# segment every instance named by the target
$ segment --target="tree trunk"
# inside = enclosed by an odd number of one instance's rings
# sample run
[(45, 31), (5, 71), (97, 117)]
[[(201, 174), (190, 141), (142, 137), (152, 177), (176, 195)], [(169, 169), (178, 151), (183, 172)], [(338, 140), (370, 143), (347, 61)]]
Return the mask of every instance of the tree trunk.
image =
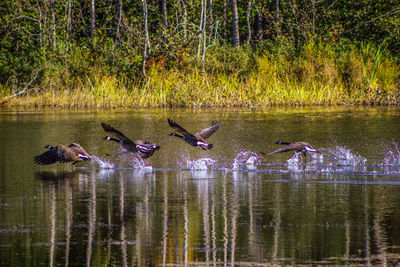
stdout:
[(56, 20), (55, 9), (54, 4), (55, 6), (55, 0), (51, 0), (50, 2), (51, 12), (52, 22), (51, 29), (52, 27), (51, 32), (52, 38), (50, 38), (52, 41), (53, 50), (55, 51), (56, 49)]
[(232, 8), (232, 14), (233, 18), (232, 22), (233, 32), (233, 44), (235, 47), (239, 47), (240, 43), (239, 34), (238, 17), (237, 2), (236, 0), (232, 0), (231, 2)]
[(187, 13), (186, 4), (186, 0), (181, 0), (183, 12), (183, 36), (184, 34), (183, 38), (185, 42), (187, 39)]
[(94, 37), (95, 32), (96, 28), (96, 22), (95, 5), (95, 0), (91, 0), (91, 37)]
[(148, 31), (148, 24), (147, 20), (148, 20), (147, 0), (142, 0), (143, 8), (143, 13), (144, 29), (144, 33), (145, 37), (144, 42), (143, 56), (142, 63), (142, 73), (145, 78), (146, 76), (146, 65), (147, 55), (147, 51), (150, 50), (149, 34)]
[(276, 11), (275, 16), (275, 20), (276, 30), (277, 36), (280, 36), (280, 15), (279, 4), (279, 0), (275, 0), (275, 7)]
[(206, 28), (207, 8), (207, 0), (204, 0), (204, 9), (203, 30), (203, 43), (202, 54), (202, 58), (201, 62), (203, 65), (204, 59), (205, 61), (206, 45)]
[(316, 9), (315, 0), (312, 0), (312, 34), (314, 37), (315, 33), (315, 27), (316, 13)]
[(227, 7), (226, 0), (223, 0), (223, 13), (222, 22), (223, 26), (222, 24), (223, 30), (223, 38), (225, 42), (227, 38), (226, 22), (227, 14)]
[(70, 40), (69, 39), (71, 34), (72, 24), (72, 1), (70, 0), (68, 0), (67, 5), (67, 17), (66, 34), (66, 49), (67, 53), (69, 49), (69, 44)]
[(215, 26), (213, 22), (214, 22), (213, 17), (213, 0), (209, 0), (209, 20), (210, 28), (209, 26), (210, 37), (211, 39), (214, 30), (214, 26)]
[(248, 6), (246, 14), (246, 19), (248, 32), (247, 41), (248, 46), (250, 43), (252, 34), (251, 33), (250, 14), (252, 2), (251, 0), (248, 1)]
[(43, 19), (42, 12), (39, 2), (36, 4), (38, 5), (39, 15), (39, 25), (40, 33), (39, 38), (40, 46), (42, 49), (43, 45), (43, 32), (44, 34), (43, 25)]
[(262, 41), (263, 39), (263, 22), (262, 17), (260, 12), (257, 7), (257, 11), (256, 26), (256, 33), (257, 39), (258, 41)]
[[(204, 0), (201, 0), (201, 14), (199, 28), (199, 32), (203, 34), (203, 22), (205, 10), (204, 5)], [(199, 42), (198, 46), (197, 57), (200, 58), (202, 40), (202, 36), (203, 35), (199, 34)]]
[(164, 42), (168, 43), (168, 29), (167, 12), (167, 0), (162, 0), (162, 9), (163, 21), (163, 25), (164, 29), (163, 30), (163, 34)]
[(122, 18), (122, 7), (123, 3), (122, 0), (118, 0), (117, 3), (117, 19), (116, 36), (116, 46), (119, 47), (121, 43), (120, 29)]

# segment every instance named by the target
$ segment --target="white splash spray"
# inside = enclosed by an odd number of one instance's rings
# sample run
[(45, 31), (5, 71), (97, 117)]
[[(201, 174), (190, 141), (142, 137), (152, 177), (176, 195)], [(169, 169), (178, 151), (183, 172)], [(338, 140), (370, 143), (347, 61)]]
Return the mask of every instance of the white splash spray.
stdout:
[(300, 153), (295, 152), (292, 157), (286, 160), (287, 165), (290, 166), (296, 166), (302, 163), (303, 159), (302, 155), (301, 154), (303, 153), (299, 152)]
[(363, 157), (355, 153), (352, 153), (350, 149), (342, 146), (336, 146), (335, 148), (323, 150), (325, 154), (330, 154), (330, 156), (333, 160), (337, 161), (337, 164), (345, 166), (352, 166), (363, 165), (365, 164), (367, 160)]
[(128, 162), (133, 168), (134, 169), (150, 169), (154, 168), (152, 166), (147, 164), (141, 157), (136, 154), (135, 154), (130, 153), (126, 155), (127, 160), (128, 158)]
[(100, 169), (110, 169), (114, 168), (114, 164), (104, 159), (102, 159), (96, 156), (91, 156), (91, 160), (92, 160), (98, 164), (99, 164)]
[(191, 161), (190, 159), (186, 160), (186, 167), (193, 171), (194, 170), (207, 170), (215, 165), (216, 161), (210, 158), (199, 158), (201, 159)]
[(397, 143), (393, 143), (393, 148), (392, 150), (388, 149), (387, 150), (385, 154), (385, 158), (383, 160), (383, 164), (386, 165), (400, 165), (400, 152)]
[(257, 164), (259, 159), (259, 157), (257, 154), (257, 153), (251, 151), (241, 150), (236, 156), (233, 161), (232, 168), (232, 170), (239, 170), (240, 168), (240, 166), (253, 166)]

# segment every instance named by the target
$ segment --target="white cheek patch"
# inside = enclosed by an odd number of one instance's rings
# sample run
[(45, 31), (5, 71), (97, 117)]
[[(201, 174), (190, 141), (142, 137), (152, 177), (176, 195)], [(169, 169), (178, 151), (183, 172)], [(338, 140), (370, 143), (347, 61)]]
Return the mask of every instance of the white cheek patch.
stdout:
[(149, 148), (145, 146), (139, 145), (137, 145), (138, 148), (142, 150), (146, 150), (145, 151), (149, 150)]
[(307, 146), (305, 147), (306, 151), (311, 152), (317, 153), (316, 152), (318, 151), (314, 149)]
[(204, 146), (208, 147), (208, 144), (204, 142), (200, 141), (198, 141), (197, 144), (199, 146)]

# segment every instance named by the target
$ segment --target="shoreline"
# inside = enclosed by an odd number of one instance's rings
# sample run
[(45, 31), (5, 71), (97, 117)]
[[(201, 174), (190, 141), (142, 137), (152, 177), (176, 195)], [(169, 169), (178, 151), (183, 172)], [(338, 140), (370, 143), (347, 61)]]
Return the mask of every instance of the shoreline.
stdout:
[[(246, 105), (222, 105), (208, 104), (198, 105), (194, 104), (182, 105), (166, 105), (162, 104), (158, 105), (139, 105), (130, 100), (123, 105), (100, 105), (95, 103), (77, 104), (74, 102), (62, 102), (55, 100), (53, 103), (49, 102), (43, 102), (40, 95), (36, 95), (32, 100), (31, 96), (14, 98), (0, 105), (0, 111), (53, 111), (64, 110), (73, 112), (86, 111), (95, 111), (144, 110), (200, 110), (205, 111), (209, 110), (216, 111), (214, 110), (221, 111), (227, 110), (232, 111), (254, 111), (277, 110), (291, 110), (295, 109), (302, 110), (311, 110), (315, 111), (324, 110), (336, 110), (359, 109), (400, 109), (400, 101), (393, 103), (376, 104), (374, 103), (330, 103), (326, 104), (304, 103), (270, 103), (266, 105), (255, 103), (252, 105), (244, 104)], [(91, 99), (87, 99), (89, 102)]]
[(277, 54), (267, 51), (228, 50), (229, 59), (222, 51), (210, 49), (208, 58), (202, 66), (195, 58), (189, 57), (179, 62), (170, 62), (171, 66), (156, 64), (149, 66), (146, 77), (135, 75), (131, 76), (125, 72), (112, 73), (108, 64), (100, 65), (96, 68), (89, 68), (80, 73), (73, 73), (74, 64), (62, 66), (49, 59), (49, 64), (55, 64), (54, 68), (49, 67), (23, 83), (6, 85), (0, 83), (0, 108), (8, 107), (43, 108), (47, 107), (76, 109), (83, 108), (102, 108), (106, 109), (125, 108), (183, 107), (194, 108), (234, 108), (238, 107), (253, 108), (265, 108), (282, 105), (294, 106), (313, 105), (325, 106), (338, 105), (352, 106), (365, 105), (389, 105), (400, 106), (400, 64), (389, 54), (379, 48), (351, 47), (337, 51), (327, 44), (323, 46), (310, 42), (303, 52), (293, 58), (283, 51)]
[[(235, 92), (238, 94), (226, 95), (222, 98), (217, 95), (213, 97), (208, 96), (203, 98), (195, 95), (191, 95), (182, 100), (173, 101), (172, 98), (177, 98), (173, 94), (167, 97), (163, 91), (162, 96), (149, 94), (140, 96), (138, 92), (124, 92), (116, 96), (104, 94), (102, 95), (95, 95), (91, 92), (80, 89), (73, 92), (68, 92), (65, 94), (54, 94), (47, 92), (28, 94), (24, 96), (12, 97), (6, 96), (0, 97), (0, 110), (9, 109), (69, 109), (73, 110), (86, 109), (105, 109), (109, 110), (120, 109), (147, 109), (158, 108), (167, 109), (171, 108), (206, 109), (268, 109), (278, 107), (306, 107), (310, 106), (315, 107), (333, 107), (337, 106), (346, 107), (400, 107), (400, 97), (397, 93), (383, 97), (370, 98), (370, 96), (358, 94), (356, 97), (350, 97), (340, 93), (335, 96), (330, 95), (314, 97), (312, 96), (301, 96), (307, 92), (301, 92), (297, 95), (284, 99), (264, 97), (257, 99), (257, 93), (247, 90), (247, 96), (243, 96), (240, 92)], [(281, 94), (278, 91), (276, 95)], [(313, 94), (319, 94), (319, 92)]]

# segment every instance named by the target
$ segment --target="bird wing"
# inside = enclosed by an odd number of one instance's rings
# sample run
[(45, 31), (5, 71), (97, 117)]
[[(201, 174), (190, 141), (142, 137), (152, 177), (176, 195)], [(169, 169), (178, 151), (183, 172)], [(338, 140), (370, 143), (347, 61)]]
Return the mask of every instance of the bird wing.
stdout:
[(69, 145), (69, 148), (74, 151), (78, 154), (85, 155), (85, 156), (89, 156), (89, 153), (84, 150), (80, 145), (76, 143), (73, 143)]
[(208, 128), (202, 130), (196, 133), (195, 136), (198, 140), (199, 138), (204, 140), (211, 136), (211, 135), (219, 129), (220, 125), (216, 122), (212, 122), (212, 126)]
[(52, 164), (58, 162), (69, 162), (74, 161), (73, 155), (76, 153), (67, 147), (62, 145), (59, 145), (54, 148), (39, 155), (34, 158), (35, 163), (39, 164), (40, 165), (47, 165)]
[(303, 142), (294, 142), (296, 143), (291, 143), (287, 145), (285, 145), (281, 148), (273, 152), (269, 153), (270, 154), (274, 154), (291, 151), (295, 151), (299, 152), (304, 150), (306, 146), (312, 147), (307, 143)]
[(274, 154), (286, 152), (294, 150), (293, 147), (288, 146), (290, 145), (285, 145), (285, 146), (275, 151), (268, 153), (268, 154), (272, 155), (270, 154)]
[(57, 162), (57, 155), (56, 148), (49, 150), (39, 155), (34, 157), (34, 162), (39, 165), (48, 165)]
[(72, 162), (78, 160), (79, 158), (78, 154), (80, 153), (76, 151), (76, 150), (62, 145), (58, 145), (55, 149), (57, 157), (57, 161), (60, 162), (64, 163), (67, 162)]
[(167, 117), (168, 121), (168, 122), (170, 126), (171, 127), (177, 132), (182, 134), (186, 136), (193, 136), (192, 134), (187, 131), (182, 127), (179, 125), (174, 121), (168, 118)]
[(123, 142), (128, 143), (134, 144), (135, 143), (123, 134), (123, 133), (109, 125), (110, 124), (106, 124), (102, 122), (101, 121), (102, 128), (103, 128), (105, 132), (110, 133), (113, 137), (121, 139)]

